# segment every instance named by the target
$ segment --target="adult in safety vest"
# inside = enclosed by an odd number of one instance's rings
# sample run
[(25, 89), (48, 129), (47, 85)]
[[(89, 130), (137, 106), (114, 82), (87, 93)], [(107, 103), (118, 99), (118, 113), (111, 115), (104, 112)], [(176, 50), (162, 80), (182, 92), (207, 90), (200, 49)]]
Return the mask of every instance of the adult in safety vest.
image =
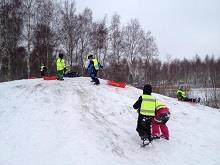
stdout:
[(133, 108), (138, 110), (138, 117), (137, 126), (136, 130), (143, 141), (147, 140), (150, 142), (152, 141), (151, 132), (151, 121), (152, 119), (155, 115), (156, 103), (156, 99), (155, 97), (151, 95), (152, 91), (152, 89), (151, 85), (147, 84), (146, 84), (143, 89), (143, 95), (139, 97), (139, 98), (135, 103), (133, 106)]
[(184, 100), (186, 98), (186, 94), (182, 87), (181, 87), (177, 90), (176, 95), (179, 101), (180, 100)]
[(89, 61), (90, 59), (89, 64), (89, 66), (88, 64), (87, 70), (92, 80), (91, 82), (94, 82), (95, 85), (99, 85), (100, 83), (99, 78), (98, 80), (97, 74), (100, 68), (104, 68), (103, 67), (98, 61), (91, 53), (88, 57)]
[(59, 57), (56, 62), (57, 72), (57, 79), (60, 80), (64, 80), (63, 77), (64, 73), (66, 69), (65, 62), (63, 58), (63, 54), (61, 53), (60, 52)]
[(196, 98), (190, 98), (186, 96), (186, 93), (183, 89), (183, 87), (181, 87), (177, 90), (176, 95), (178, 100), (190, 102), (196, 102), (196, 103), (200, 102), (200, 97)]
[(167, 126), (166, 123), (169, 119), (170, 117), (170, 113), (168, 107), (162, 102), (157, 100), (156, 103), (156, 114), (152, 121), (152, 137), (156, 139), (158, 139), (162, 137), (163, 138), (167, 140), (169, 140), (169, 131)]

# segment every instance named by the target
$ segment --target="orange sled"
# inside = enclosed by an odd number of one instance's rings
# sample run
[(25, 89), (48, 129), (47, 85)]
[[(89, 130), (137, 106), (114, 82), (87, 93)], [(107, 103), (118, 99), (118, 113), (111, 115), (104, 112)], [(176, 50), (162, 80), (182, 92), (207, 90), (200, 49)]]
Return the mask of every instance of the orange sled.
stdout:
[(113, 86), (120, 87), (121, 88), (125, 88), (126, 84), (127, 83), (121, 82), (116, 82), (112, 80), (107, 80), (107, 84)]
[(57, 76), (44, 76), (43, 79), (46, 80), (57, 80)]

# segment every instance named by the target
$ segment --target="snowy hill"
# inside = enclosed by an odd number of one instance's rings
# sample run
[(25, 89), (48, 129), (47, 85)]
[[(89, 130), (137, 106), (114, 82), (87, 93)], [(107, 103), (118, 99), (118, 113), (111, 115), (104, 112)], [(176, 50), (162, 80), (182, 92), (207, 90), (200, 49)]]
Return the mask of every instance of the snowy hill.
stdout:
[(154, 94), (157, 98), (166, 103), (170, 109), (172, 117), (168, 123), (171, 135), (169, 141), (161, 139), (153, 141), (153, 145), (145, 148), (140, 148), (140, 140), (135, 130), (136, 126), (137, 115), (136, 111), (132, 109), (132, 105), (142, 93), (141, 90), (131, 87), (127, 87), (124, 89), (107, 86), (105, 81), (101, 79), (101, 86), (96, 86), (92, 85), (89, 78), (75, 78), (62, 81), (45, 81), (41, 79), (31, 80), (23, 80), (0, 83), (0, 165), (108, 165), (141, 165), (145, 164), (152, 165), (220, 165), (220, 114), (219, 110), (199, 105), (194, 105), (189, 103), (179, 102), (174, 99), (156, 94)]

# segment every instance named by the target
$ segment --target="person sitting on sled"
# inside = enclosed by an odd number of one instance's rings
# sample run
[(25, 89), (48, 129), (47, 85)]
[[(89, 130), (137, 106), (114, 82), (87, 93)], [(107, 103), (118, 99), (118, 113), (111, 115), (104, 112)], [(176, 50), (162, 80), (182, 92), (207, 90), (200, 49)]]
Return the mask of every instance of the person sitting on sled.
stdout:
[(100, 83), (99, 78), (98, 80), (97, 74), (100, 68), (104, 68), (103, 67), (98, 61), (96, 58), (95, 59), (91, 53), (88, 57), (88, 58), (90, 61), (89, 66), (88, 64), (87, 70), (92, 80), (91, 82), (94, 82), (95, 85), (99, 85)]
[(183, 89), (183, 87), (180, 87), (177, 91), (176, 93), (177, 99), (181, 101), (194, 102), (200, 102), (200, 98), (188, 98), (186, 95), (186, 93)]
[(153, 139), (159, 139), (161, 137), (167, 140), (169, 140), (169, 131), (167, 126), (166, 123), (169, 119), (170, 117), (170, 113), (168, 107), (163, 103), (157, 100), (156, 103), (156, 114), (152, 121), (152, 135)]
[(151, 133), (151, 121), (152, 119), (155, 115), (156, 103), (156, 99), (155, 97), (151, 95), (152, 91), (152, 89), (151, 85), (147, 84), (146, 84), (143, 89), (143, 95), (139, 97), (139, 98), (135, 103), (133, 106), (134, 109), (138, 109), (138, 117), (137, 126), (136, 130), (143, 141), (148, 140), (149, 142), (149, 144), (152, 140)]

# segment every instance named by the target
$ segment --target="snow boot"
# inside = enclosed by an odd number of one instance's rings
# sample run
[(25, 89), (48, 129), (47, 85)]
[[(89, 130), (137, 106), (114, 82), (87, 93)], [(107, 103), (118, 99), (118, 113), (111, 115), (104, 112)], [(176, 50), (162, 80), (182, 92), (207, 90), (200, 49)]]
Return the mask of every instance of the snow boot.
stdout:
[(152, 139), (160, 139), (160, 136), (152, 136)]
[(162, 134), (161, 137), (162, 138), (166, 140), (169, 140), (169, 137), (164, 137)]

